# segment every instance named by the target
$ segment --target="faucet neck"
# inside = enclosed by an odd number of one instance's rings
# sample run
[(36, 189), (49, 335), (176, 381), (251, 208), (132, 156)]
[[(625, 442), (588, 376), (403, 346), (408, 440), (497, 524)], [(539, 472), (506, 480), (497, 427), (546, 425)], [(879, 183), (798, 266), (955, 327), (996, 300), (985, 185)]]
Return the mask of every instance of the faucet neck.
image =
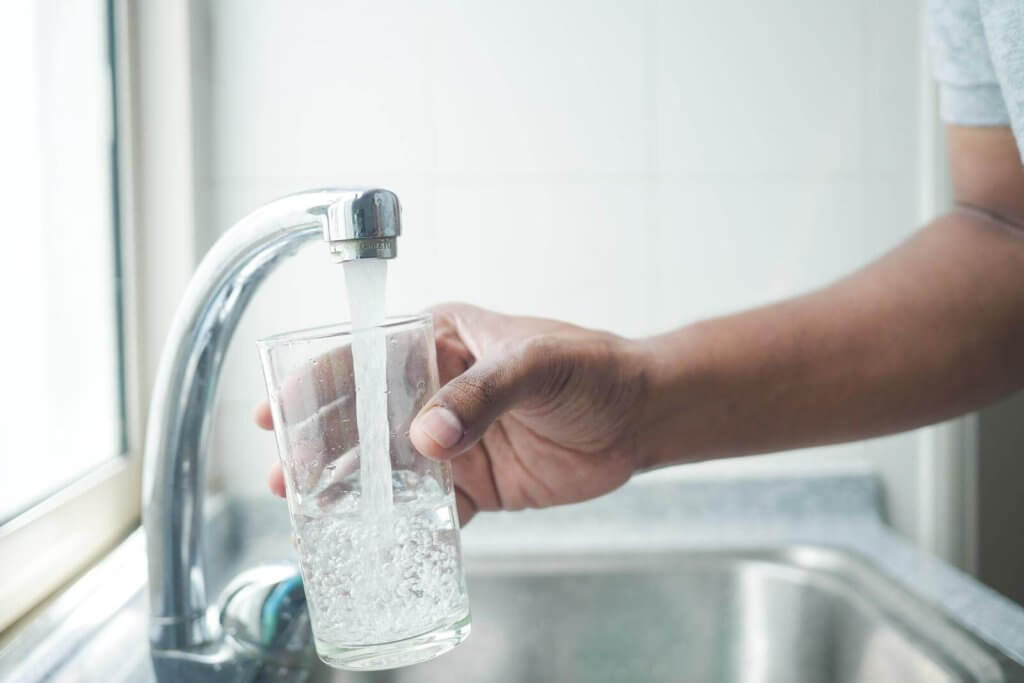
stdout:
[(149, 411), (143, 478), (143, 516), (148, 548), (150, 605), (150, 639), (154, 651), (195, 649), (220, 638), (218, 623), (208, 618), (202, 544), (204, 477), (212, 410), (225, 353), (238, 321), (258, 287), (283, 258), (327, 232), (328, 212), (340, 202), (351, 201), (367, 191), (361, 190), (325, 189), (305, 192), (280, 199), (243, 218), (222, 236), (202, 261), (183, 296), (162, 354)]

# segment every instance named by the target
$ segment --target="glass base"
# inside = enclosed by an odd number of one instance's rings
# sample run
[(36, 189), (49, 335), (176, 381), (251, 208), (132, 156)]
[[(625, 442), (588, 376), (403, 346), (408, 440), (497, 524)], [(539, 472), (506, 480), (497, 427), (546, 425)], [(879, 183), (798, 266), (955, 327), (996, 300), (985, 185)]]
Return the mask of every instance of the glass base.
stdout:
[(316, 650), (320, 659), (329, 666), (342, 669), (358, 671), (367, 671), (389, 669), (421, 663), (439, 656), (451, 650), (467, 638), (471, 629), (471, 618), (468, 612), (463, 618), (449, 626), (401, 640), (371, 645), (343, 646), (331, 644), (315, 639)]

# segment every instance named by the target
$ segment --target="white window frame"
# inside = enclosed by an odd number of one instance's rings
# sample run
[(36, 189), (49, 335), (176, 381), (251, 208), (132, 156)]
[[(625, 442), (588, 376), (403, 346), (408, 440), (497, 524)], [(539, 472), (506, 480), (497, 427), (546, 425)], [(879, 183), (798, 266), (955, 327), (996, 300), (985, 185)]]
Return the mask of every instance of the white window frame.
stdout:
[(117, 127), (117, 221), (120, 240), (122, 352), (125, 434), (124, 452), (0, 526), (0, 554), (3, 558), (4, 578), (0, 585), (0, 632), (5, 630), (59, 587), (84, 570), (126, 536), (139, 523), (142, 446), (144, 406), (140, 380), (140, 344), (136, 265), (137, 243), (134, 188), (133, 101), (133, 57), (128, 0), (113, 0), (114, 84)]
[(120, 250), (125, 420), (125, 447), (121, 457), (115, 458), (0, 527), (0, 552), (5, 576), (0, 584), (0, 642), (9, 639), (27, 619), (25, 615), (94, 563), (140, 524), (142, 466), (147, 408), (160, 356), (176, 308), (198, 261), (196, 233), (194, 103), (194, 54), (202, 16), (190, 0), (167, 0), (139, 3), (128, 0), (110, 0), (113, 16), (115, 98), (117, 122), (117, 177)]

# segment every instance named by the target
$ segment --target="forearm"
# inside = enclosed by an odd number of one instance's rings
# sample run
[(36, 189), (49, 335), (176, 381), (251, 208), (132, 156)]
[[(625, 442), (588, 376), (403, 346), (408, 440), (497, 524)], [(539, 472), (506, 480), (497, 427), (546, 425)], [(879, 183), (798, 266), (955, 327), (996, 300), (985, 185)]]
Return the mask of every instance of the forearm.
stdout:
[(972, 409), (1024, 385), (1024, 233), (978, 214), (960, 209), (937, 220), (881, 260), (827, 288), (802, 297), (723, 318), (701, 322), (666, 335), (639, 342), (638, 349), (648, 369), (649, 388), (643, 423), (642, 467), (655, 467), (675, 462), (766, 452), (875, 436), (935, 422)]

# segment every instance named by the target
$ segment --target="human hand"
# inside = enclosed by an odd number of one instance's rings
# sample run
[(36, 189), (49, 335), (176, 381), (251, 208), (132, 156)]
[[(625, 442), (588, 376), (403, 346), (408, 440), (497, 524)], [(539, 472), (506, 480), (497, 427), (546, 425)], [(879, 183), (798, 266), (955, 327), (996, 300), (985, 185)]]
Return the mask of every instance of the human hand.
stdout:
[[(640, 447), (640, 412), (649, 389), (641, 350), (629, 341), (605, 332), (589, 330), (558, 321), (504, 315), (463, 304), (448, 304), (433, 309), (437, 346), (437, 359), (442, 388), (428, 401), (409, 427), (410, 438), (415, 448), (428, 457), (452, 462), (460, 520), (464, 525), (478, 510), (519, 509), (577, 502), (609, 492), (624, 483), (637, 468)], [(326, 429), (339, 428), (345, 411), (352, 412), (355, 407), (343, 403), (322, 421)], [(285, 495), (284, 476), (277, 463), (270, 472), (269, 486), (276, 495)], [(273, 427), (269, 404), (265, 401), (254, 410), (256, 423), (267, 430)]]

